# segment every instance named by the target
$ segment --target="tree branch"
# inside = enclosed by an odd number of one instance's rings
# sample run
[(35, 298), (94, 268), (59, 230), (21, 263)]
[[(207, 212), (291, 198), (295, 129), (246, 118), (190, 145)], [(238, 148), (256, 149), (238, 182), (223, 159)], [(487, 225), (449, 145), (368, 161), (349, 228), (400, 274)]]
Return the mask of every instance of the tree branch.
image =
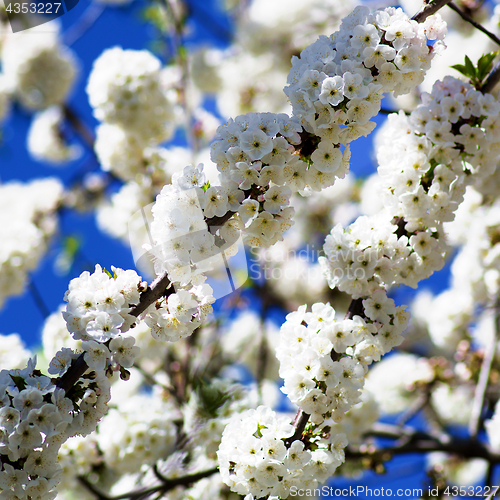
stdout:
[(28, 281), (28, 287), (33, 300), (42, 315), (44, 319), (48, 319), (50, 312), (33, 280), (34, 279), (30, 277)]
[(310, 415), (306, 413), (301, 409), (299, 409), (294, 420), (293, 425), (295, 427), (295, 431), (293, 435), (285, 440), (285, 445), (288, 449), (295, 440), (300, 440), (303, 433), (308, 422)]
[(149, 496), (156, 493), (165, 493), (179, 486), (188, 486), (195, 482), (210, 476), (218, 472), (218, 468), (213, 468), (204, 471), (176, 478), (163, 480), (162, 484), (152, 487), (126, 493), (114, 496), (110, 496), (102, 492), (91, 483), (83, 476), (78, 477), (79, 482), (93, 494), (99, 500), (138, 500)]
[(447, 442), (442, 442), (438, 438), (420, 431), (406, 429), (406, 432), (398, 432), (398, 427), (385, 424), (383, 428), (374, 427), (373, 430), (365, 434), (367, 436), (398, 439), (405, 438), (400, 444), (383, 448), (379, 448), (372, 452), (368, 453), (359, 447), (349, 447), (346, 451), (346, 457), (360, 458), (369, 455), (383, 456), (388, 454), (393, 455), (399, 455), (411, 453), (425, 453), (435, 451), (439, 451), (463, 457), (467, 459), (476, 458), (482, 458), (493, 464), (500, 464), (500, 454), (492, 451), (490, 448), (476, 439), (467, 439), (455, 438)]
[(418, 414), (429, 402), (430, 392), (426, 391), (418, 396), (418, 397), (404, 413), (398, 418), (397, 423), (399, 427), (405, 424), (412, 418)]
[(360, 298), (358, 299), (352, 299), (349, 306), (346, 314), (344, 319), (351, 319), (355, 316), (359, 316), (365, 319), (366, 317), (364, 313), (364, 308), (362, 302), (364, 299)]
[(84, 353), (81, 353), (79, 357), (71, 363), (71, 365), (64, 375), (60, 379), (56, 386), (56, 387), (61, 388), (65, 391), (66, 395), (74, 385), (79, 379), (87, 370), (89, 368), (87, 364), (84, 359)]
[(477, 29), (485, 34), (493, 41), (500, 46), (500, 39), (493, 33), (488, 30), (478, 23), (473, 19), (466, 13), (461, 10), (451, 1), (448, 5), (448, 7), (458, 14), (462, 19), (469, 23)]
[[(162, 276), (158, 276), (146, 290), (141, 293), (139, 303), (131, 308), (129, 312), (130, 315), (137, 317), (147, 309), (152, 304), (162, 297), (167, 297), (175, 292), (175, 288), (172, 285), (166, 271)], [(57, 384), (57, 387), (64, 389), (67, 394), (72, 387), (87, 370), (88, 366), (84, 359), (84, 353), (82, 353), (77, 360), (73, 362), (67, 372), (61, 378)], [(236, 213), (229, 210), (225, 215), (220, 217), (214, 216), (205, 220), (209, 229), (220, 227)]]
[(434, 14), (440, 9), (451, 2), (451, 0), (435, 0), (435, 1), (427, 3), (419, 12), (411, 18), (419, 23), (424, 22), (427, 18)]
[(175, 293), (175, 289), (171, 286), (171, 282), (166, 271), (163, 275), (157, 277), (145, 291), (141, 293), (139, 303), (133, 307), (129, 312), (130, 315), (137, 317), (151, 305), (163, 296), (167, 297), (173, 293)]

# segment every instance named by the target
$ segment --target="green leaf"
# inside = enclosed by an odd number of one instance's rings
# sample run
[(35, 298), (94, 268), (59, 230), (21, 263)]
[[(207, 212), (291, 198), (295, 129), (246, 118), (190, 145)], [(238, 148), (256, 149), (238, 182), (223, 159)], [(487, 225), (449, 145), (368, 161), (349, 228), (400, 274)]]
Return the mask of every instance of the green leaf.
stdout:
[(252, 435), (258, 438), (263, 438), (262, 429), (267, 429), (267, 426), (263, 425), (258, 423), (257, 425), (257, 429), (255, 433)]
[(476, 69), (469, 57), (466, 54), (465, 59), (465, 65), (466, 69), (469, 74), (470, 78), (476, 78)]
[(467, 75), (467, 70), (464, 64), (457, 64), (452, 66), (451, 67), (451, 68), (456, 70), (462, 74), (467, 77), (469, 77), (468, 73)]
[(23, 377), (15, 375), (10, 374), (10, 376), (14, 383), (17, 388), (20, 391), (24, 390), (26, 387), (26, 382)]
[(103, 271), (112, 279), (114, 278), (112, 274), (105, 268), (103, 268)]
[(498, 55), (498, 51), (485, 54), (478, 60), (477, 66), (478, 70), (477, 72), (479, 81), (482, 81), (492, 69), (494, 59)]
[(198, 387), (195, 389), (198, 404), (197, 413), (202, 418), (207, 419), (216, 418), (218, 415), (218, 410), (229, 400), (231, 400), (231, 394), (225, 392), (219, 388), (200, 379)]

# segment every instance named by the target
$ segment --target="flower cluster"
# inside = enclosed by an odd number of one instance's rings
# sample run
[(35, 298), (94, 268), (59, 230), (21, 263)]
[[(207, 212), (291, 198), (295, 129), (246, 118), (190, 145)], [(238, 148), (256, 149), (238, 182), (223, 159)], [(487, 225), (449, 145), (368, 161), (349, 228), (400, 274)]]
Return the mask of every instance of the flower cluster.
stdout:
[[(488, 336), (492, 335), (493, 323), (492, 311), (488, 305), (493, 304), (500, 286), (500, 247), (498, 238), (500, 234), (500, 213), (498, 201), (488, 205), (482, 205), (483, 197), (473, 188), (469, 186), (464, 197), (464, 201), (460, 206), (455, 221), (444, 224), (449, 243), (455, 246), (462, 245), (451, 265), (451, 281), (448, 289), (435, 296), (428, 291), (419, 292), (412, 306), (413, 310), (412, 315), (416, 323), (427, 331), (433, 344), (444, 351), (451, 353), (456, 351), (461, 341), (473, 337), (475, 343), (482, 346), (488, 345)], [(469, 325), (477, 323), (476, 328), (471, 329)], [(485, 306), (478, 309), (477, 304)]]
[(55, 179), (36, 180), (28, 184), (14, 183), (0, 184), (0, 223), (6, 232), (0, 242), (0, 307), (6, 298), (23, 292), (29, 272), (35, 269), (47, 249), (48, 242), (57, 229), (57, 222), (56, 211), (62, 200), (63, 188), (59, 181)]
[[(301, 127), (284, 114), (262, 113), (249, 113), (218, 127), (219, 139), (212, 144), (211, 157), (219, 170), (222, 186), (211, 188), (207, 193), (209, 214), (205, 208), (206, 216), (223, 215), (229, 210), (238, 211), (245, 226), (245, 242), (252, 246), (269, 246), (282, 239), (282, 233), (292, 225), (293, 208), (289, 206), (289, 198), (293, 191), (306, 189), (306, 165), (296, 154), (293, 145), (299, 143)], [(322, 181), (334, 183), (335, 175), (323, 175), (320, 171), (316, 177), (310, 170), (310, 183), (315, 185), (318, 190), (322, 187)], [(231, 197), (216, 194), (228, 190), (232, 193)], [(211, 198), (212, 191), (217, 197)], [(336, 168), (340, 167), (341, 157)]]
[[(373, 425), (377, 422), (380, 416), (379, 407), (378, 403), (370, 392), (365, 387), (361, 396), (361, 401), (348, 410), (341, 422), (336, 423), (332, 426), (332, 430), (337, 433), (344, 433), (348, 442), (352, 445), (358, 445), (362, 443), (366, 434), (371, 430)], [(344, 465), (349, 467), (349, 462)]]
[(447, 247), (443, 238), (437, 238), (438, 232), (432, 227), (428, 232), (419, 228), (410, 233), (400, 234), (400, 219), (394, 217), (388, 208), (375, 215), (359, 217), (346, 231), (341, 224), (337, 224), (326, 238), (323, 249), (326, 256), (318, 258), (331, 288), (337, 287), (356, 298), (367, 296), (381, 285), (404, 284), (415, 288), (420, 280), (429, 276), (444, 265), (443, 254)]
[[(411, 407), (418, 398), (418, 391), (415, 390), (417, 386), (429, 383), (433, 380), (434, 376), (432, 369), (427, 360), (418, 357), (412, 354), (398, 352), (393, 355), (386, 358), (372, 368), (369, 373), (366, 380), (366, 389), (372, 393), (379, 407), (380, 411), (384, 414), (394, 414), (402, 412)], [(396, 377), (389, 375), (395, 373), (399, 375)]]
[(500, 102), (491, 95), (476, 90), (469, 84), (448, 76), (442, 81), (435, 82), (431, 94), (423, 93), (421, 104), (407, 117), (400, 115), (391, 116), (384, 135), (381, 135), (377, 152), (382, 189), (385, 197), (384, 204), (392, 208), (395, 216), (402, 217), (413, 226), (432, 226), (441, 221), (452, 221), (458, 205), (462, 200), (465, 185), (473, 184), (485, 190), (495, 169), (500, 151)]
[(296, 439), (290, 443), (286, 440), (293, 435), (294, 429), (290, 422), (289, 416), (279, 416), (272, 410), (263, 405), (232, 417), (224, 431), (218, 454), (219, 467), (223, 482), (239, 495), (250, 495), (250, 499), (266, 497), (285, 499), (289, 497), (291, 488), (302, 488), (306, 484), (311, 488), (327, 480), (344, 460), (344, 449), (347, 444), (344, 434), (330, 435), (319, 430), (311, 436), (315, 445), (313, 451), (308, 451), (302, 441)]
[[(248, 6), (245, 16), (238, 16), (235, 33), (236, 39), (230, 50), (221, 51), (201, 49), (195, 52), (192, 62), (191, 74), (196, 86), (204, 92), (216, 92), (217, 106), (223, 116), (232, 117), (248, 112), (265, 110), (272, 112), (289, 112), (289, 105), (283, 92), (282, 82), (286, 80), (292, 56), (316, 40), (320, 34), (329, 35), (338, 29), (341, 19), (353, 9), (357, 2), (353, 0), (291, 0), (285, 3), (278, 0), (253, 0)], [(250, 73), (253, 77), (247, 78)]]
[(6, 369), (15, 369), (25, 367), (31, 355), (30, 351), (26, 349), (25, 345), (18, 334), (2, 335), (0, 333), (0, 365)]
[[(252, 214), (257, 215), (255, 195), (263, 194), (267, 203), (261, 207), (272, 214), (278, 214), (286, 210), (279, 210), (288, 204), (288, 198), (292, 192), (308, 193), (321, 190), (334, 184), (336, 178), (343, 178), (347, 172), (350, 155), (348, 147), (343, 153), (335, 146), (319, 148), (316, 142), (311, 143), (311, 151), (306, 152), (302, 127), (293, 119), (284, 114), (262, 113), (246, 113), (218, 128), (220, 139), (212, 144), (211, 157), (221, 174), (222, 179), (227, 178), (237, 182), (239, 189), (247, 192), (254, 186), (254, 192), (250, 191), (252, 201), (247, 201), (240, 213), (246, 223)], [(284, 200), (279, 206), (271, 201)], [(296, 154), (296, 150), (301, 150), (301, 154)], [(273, 186), (267, 193), (268, 186)], [(262, 212), (258, 217), (265, 217)]]
[(383, 282), (387, 285), (402, 283), (415, 288), (418, 282), (442, 268), (447, 247), (442, 224), (453, 220), (455, 211), (463, 200), (466, 184), (473, 184), (486, 191), (490, 178), (495, 169), (500, 151), (500, 103), (490, 95), (474, 90), (471, 85), (447, 76), (442, 82), (436, 82), (432, 94), (424, 94), (422, 103), (408, 118), (401, 113), (392, 115), (378, 136), (379, 184), (385, 209), (375, 216), (359, 218), (347, 231), (337, 225), (326, 239), (324, 250), (327, 258), (322, 260), (330, 285), (358, 297), (367, 295), (372, 287)]
[[(292, 0), (285, 5), (279, 1), (253, 0), (245, 16), (238, 20), (239, 24), (236, 35), (240, 44), (253, 55), (268, 54), (272, 57), (274, 64), (289, 71), (291, 55), (299, 53), (307, 45), (314, 42), (320, 34), (328, 35), (337, 30), (343, 17), (347, 16), (356, 6), (354, 1), (328, 0), (315, 0), (308, 2)], [(273, 51), (268, 50), (273, 46), (279, 46), (279, 50)]]
[(72, 87), (77, 72), (76, 61), (71, 51), (60, 44), (57, 33), (46, 32), (35, 35), (27, 31), (7, 36), (2, 51), (2, 67), (8, 86), (12, 89), (22, 105), (31, 110), (40, 110), (50, 106), (64, 103)]
[[(211, 304), (214, 300), (211, 287), (205, 283), (206, 277), (205, 273), (223, 264), (225, 258), (230, 256), (234, 251), (231, 247), (234, 242), (234, 229), (229, 225), (222, 226), (216, 236), (209, 231), (205, 221), (203, 209), (212, 215), (226, 214), (215, 208), (216, 214), (210, 211), (208, 199), (215, 189), (210, 188), (205, 192), (202, 188), (205, 184), (202, 166), (196, 167), (186, 166), (182, 173), (175, 174), (172, 178), (172, 184), (165, 186), (160, 193), (152, 210), (154, 219), (151, 225), (151, 235), (154, 245), (147, 248), (155, 258), (155, 272), (159, 276), (167, 272), (171, 282), (175, 284), (175, 293), (173, 289), (167, 299), (152, 305), (148, 310), (146, 321), (154, 336), (159, 339), (174, 341), (191, 334), (197, 326), (204, 322), (208, 314), (212, 312)], [(216, 199), (213, 206), (218, 206)], [(220, 198), (225, 194), (221, 191)]]
[[(139, 302), (140, 292), (145, 290), (146, 286), (136, 272), (131, 270), (125, 271), (112, 267), (114, 277), (104, 270), (97, 264), (93, 275), (86, 271), (79, 277), (72, 280), (64, 297), (67, 304), (66, 309), (63, 313), (68, 328), (75, 340), (82, 340), (81, 348), (85, 351), (84, 359), (88, 366), (96, 370), (105, 370), (111, 360), (114, 366), (128, 367), (132, 366), (139, 349), (134, 346), (134, 337), (123, 337), (121, 333), (127, 331), (136, 322), (136, 317), (129, 313), (131, 306)], [(52, 363), (53, 369), (52, 373), (60, 373), (71, 363), (71, 349), (64, 348), (56, 354)]]
[(427, 45), (427, 39), (442, 39), (446, 32), (446, 26), (438, 15), (430, 17), (422, 24), (410, 20), (401, 10), (390, 7), (370, 13), (369, 7), (359, 6), (343, 20), (339, 30), (329, 37), (323, 36), (301, 52), (300, 57), (292, 57), (292, 66), (285, 91), (292, 105), (293, 113), (300, 121), (305, 130), (318, 136), (327, 144), (345, 144), (372, 131), (376, 124), (368, 121), (380, 111), (380, 101), (384, 93), (393, 91), (397, 94), (407, 93), (422, 81), (438, 46), (437, 41), (432, 48)]
[(0, 397), (3, 405), (0, 411), (0, 486), (3, 490), (1, 498), (52, 500), (55, 496), (55, 489), (60, 480), (60, 467), (57, 461), (58, 450), (63, 442), (75, 434), (86, 435), (95, 430), (98, 421), (106, 413), (109, 396), (109, 383), (103, 372), (81, 379), (77, 383), (79, 390), (74, 392), (70, 400), (64, 390), (57, 387), (49, 377), (43, 375), (35, 366), (36, 360), (29, 360), (27, 368), (0, 372)]
[[(161, 80), (161, 62), (148, 51), (124, 50), (118, 47), (106, 50), (95, 62), (87, 86), (89, 101), (94, 110), (95, 117), (99, 120), (122, 129), (128, 134), (132, 134), (145, 145), (153, 143), (157, 144), (169, 138), (173, 131), (172, 122), (174, 118), (172, 105), (167, 96)], [(109, 134), (110, 127), (99, 129), (100, 134)]]
[(306, 312), (305, 305), (287, 316), (286, 322), (282, 325), (277, 355), (280, 362), (280, 376), (285, 380), (283, 392), (304, 411), (311, 415), (311, 422), (322, 423), (324, 419), (332, 419), (337, 422), (342, 420), (346, 411), (359, 401), (360, 393), (369, 364), (377, 360), (403, 341), (401, 334), (406, 327), (408, 316), (403, 307), (396, 308), (392, 299), (388, 299), (384, 290), (380, 289), (372, 293), (371, 297), (362, 301), (364, 311), (363, 317), (356, 315), (351, 319), (336, 321), (334, 309), (328, 304), (317, 303), (313, 305), (311, 312)]
[(141, 138), (133, 134), (129, 134), (122, 128), (115, 125), (104, 123), (97, 128), (94, 148), (103, 171), (111, 171), (124, 180), (132, 180), (138, 172), (144, 170), (144, 144)]

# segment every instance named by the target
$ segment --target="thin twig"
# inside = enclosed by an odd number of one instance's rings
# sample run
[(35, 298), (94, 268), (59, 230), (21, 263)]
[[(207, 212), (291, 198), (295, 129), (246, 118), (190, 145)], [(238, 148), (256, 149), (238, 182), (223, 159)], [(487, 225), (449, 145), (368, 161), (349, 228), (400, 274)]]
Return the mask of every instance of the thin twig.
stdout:
[(134, 363), (133, 368), (134, 368), (139, 371), (148, 383), (152, 385), (156, 385), (160, 387), (165, 391), (173, 395), (174, 397), (175, 393), (175, 392), (173, 388), (159, 382), (155, 379), (153, 375), (150, 374), (139, 365), (136, 363)]
[(420, 23), (424, 22), (426, 19), (448, 4), (449, 4), (451, 0), (435, 0), (435, 1), (427, 3), (418, 13), (414, 15), (412, 19)]
[(396, 425), (378, 422), (376, 422), (369, 431), (363, 435), (367, 437), (372, 436), (378, 437), (398, 440), (404, 438), (410, 438), (412, 439), (420, 434), (425, 435), (421, 432), (411, 427), (404, 425)]
[(136, 500), (147, 497), (153, 494), (160, 492), (162, 494), (175, 488), (178, 486), (188, 486), (195, 482), (210, 476), (218, 472), (218, 468), (213, 468), (207, 470), (177, 478), (167, 479), (159, 485), (152, 487), (130, 492), (123, 494), (114, 496), (110, 496), (102, 492), (91, 483), (83, 476), (78, 477), (79, 482), (89, 490), (99, 500), (123, 500), (127, 499), (132, 500)]
[(473, 19), (466, 13), (461, 10), (451, 1), (448, 5), (448, 7), (458, 14), (462, 19), (469, 23), (477, 29), (482, 32), (498, 45), (500, 45), (500, 39), (493, 33), (488, 30), (478, 23)]
[(450, 442), (452, 438), (446, 430), (445, 425), (444, 425), (440, 416), (434, 407), (431, 401), (424, 408), (424, 414), (427, 420), (428, 425), (430, 429), (430, 434), (441, 442), (446, 443)]
[(479, 379), (476, 389), (472, 406), (472, 410), (469, 425), (469, 433), (474, 439), (478, 433), (480, 425), (480, 418), (484, 404), (484, 400), (490, 373), (494, 357), (495, 357), (496, 348), (500, 335), (500, 294), (495, 301), (495, 326), (490, 345), (486, 348), (484, 358), (481, 367)]
[(258, 353), (256, 369), (257, 390), (258, 392), (259, 404), (262, 404), (262, 383), (265, 378), (266, 370), (267, 372), (268, 354), (268, 347), (266, 325), (265, 326), (267, 306), (265, 303), (262, 307), (260, 321), (260, 340), (258, 349)]
[(493, 486), (494, 474), (494, 465), (495, 464), (490, 461), (489, 460), (486, 476), (485, 482), (485, 486), (490, 488)]

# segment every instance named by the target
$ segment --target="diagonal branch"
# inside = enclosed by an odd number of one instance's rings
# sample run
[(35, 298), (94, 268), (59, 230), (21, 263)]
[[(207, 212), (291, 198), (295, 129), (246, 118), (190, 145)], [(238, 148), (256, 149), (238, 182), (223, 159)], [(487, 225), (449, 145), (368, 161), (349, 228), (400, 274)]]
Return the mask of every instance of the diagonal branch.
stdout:
[[(438, 437), (423, 431), (408, 427), (401, 428), (394, 425), (377, 423), (367, 432), (363, 435), (368, 436), (396, 440), (395, 444), (385, 447), (381, 447), (369, 452), (370, 456), (382, 457), (387, 454), (394, 455), (400, 455), (410, 453), (425, 453), (433, 451), (440, 451), (468, 459), (475, 458), (481, 458), (486, 460), (491, 464), (496, 464), (500, 463), (500, 453), (494, 451), (489, 447), (476, 439), (454, 437), (451, 441), (443, 441)], [(346, 450), (346, 457), (359, 457), (367, 456), (367, 450), (362, 446), (349, 446)]]
[(167, 297), (175, 292), (167, 273), (166, 271), (163, 275), (157, 277), (145, 291), (141, 293), (139, 303), (133, 307), (129, 312), (130, 315), (137, 317), (147, 309), (150, 305), (154, 303), (162, 297)]
[(188, 486), (193, 483), (217, 473), (219, 469), (215, 467), (204, 471), (172, 479), (166, 479), (160, 484), (156, 486), (126, 493), (120, 495), (112, 496), (102, 492), (91, 483), (83, 476), (78, 477), (79, 482), (99, 500), (138, 500), (159, 493), (163, 494), (179, 486)]
[(414, 20), (420, 23), (424, 22), (426, 19), (451, 2), (451, 0), (436, 0), (425, 4), (423, 8), (419, 12), (413, 16), (412, 20)]
[(301, 409), (299, 409), (296, 415), (292, 425), (294, 426), (295, 430), (293, 435), (285, 440), (285, 445), (288, 449), (295, 440), (300, 440), (310, 417), (310, 415), (305, 412)]
[[(375, 452), (370, 452), (371, 456), (375, 455), (381, 457), (385, 455), (401, 455), (415, 453), (425, 453), (439, 451), (463, 457), (467, 459), (478, 458), (486, 459), (491, 463), (496, 464), (500, 463), (500, 454), (493, 452), (482, 443), (476, 440), (471, 440), (456, 438), (448, 443), (443, 443), (436, 439), (429, 436), (420, 436), (403, 443), (403, 444), (376, 449)], [(346, 458), (361, 458), (367, 456), (366, 450), (361, 447), (355, 447), (349, 446), (346, 450)], [(369, 433), (374, 437), (377, 433)]]
[(461, 10), (451, 1), (448, 5), (449, 9), (450, 8), (455, 12), (465, 21), (469, 23), (477, 29), (485, 34), (493, 41), (500, 46), (500, 39), (493, 33), (488, 30), (478, 23), (473, 19), (466, 13)]
[(79, 39), (90, 29), (105, 10), (105, 3), (93, 2), (90, 5), (75, 23), (63, 34), (63, 38), (65, 45), (70, 46), (74, 44)]

